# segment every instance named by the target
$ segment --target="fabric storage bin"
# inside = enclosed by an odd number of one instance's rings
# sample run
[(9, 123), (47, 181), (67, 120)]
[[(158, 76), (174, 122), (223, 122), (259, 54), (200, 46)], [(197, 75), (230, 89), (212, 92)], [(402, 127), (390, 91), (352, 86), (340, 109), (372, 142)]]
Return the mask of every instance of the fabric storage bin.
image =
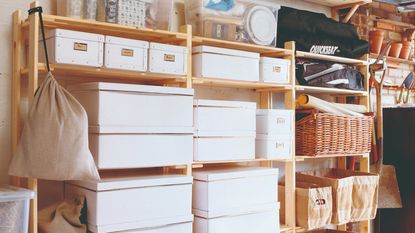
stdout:
[(194, 138), (194, 161), (216, 161), (239, 160), (250, 160), (255, 159), (255, 135), (244, 137), (198, 137)]
[(293, 117), (294, 111), (290, 110), (274, 109), (258, 109), (256, 113), (256, 129), (258, 134), (285, 134), (292, 135), (293, 131)]
[(70, 17), (72, 18), (81, 19), (83, 18), (84, 4), (84, 0), (60, 0), (58, 5), (57, 3), (57, 15), (62, 16)]
[(88, 204), (87, 214), (89, 230), (93, 232), (109, 232), (162, 227), (167, 225), (192, 221), (191, 207), (192, 193), (192, 177), (180, 175), (142, 175), (142, 176), (118, 178), (105, 178), (98, 182), (76, 181), (65, 184), (65, 197), (70, 198), (80, 195), (85, 196)]
[(191, 219), (189, 221), (180, 223), (172, 224), (167, 225), (158, 227), (141, 229), (132, 230), (124, 231), (117, 231), (117, 233), (192, 233), (193, 223)]
[(257, 158), (268, 159), (292, 159), (292, 147), (293, 143), (291, 135), (275, 135), (257, 134), (255, 139), (256, 143), (255, 148)]
[(168, 134), (155, 133), (149, 134), (125, 132), (122, 127), (117, 129), (112, 128), (108, 130), (104, 127), (90, 127), (89, 133), (89, 147), (94, 158), (96, 164), (99, 169), (119, 169), (143, 167), (154, 167), (191, 164), (193, 160), (193, 130), (185, 127), (180, 133)]
[(83, 106), (88, 114), (89, 126), (123, 127), (124, 132), (159, 133), (181, 133), (184, 127), (193, 128), (193, 89), (165, 87), (143, 85), (123, 84), (96, 82), (76, 85), (68, 88)]
[(254, 209), (249, 212), (243, 213), (236, 213), (228, 215), (222, 216), (214, 216), (208, 217), (205, 215), (196, 215), (194, 221), (194, 233), (273, 233), (281, 231), (280, 230), (278, 214), (279, 216), (279, 203), (275, 203), (273, 204), (269, 204), (265, 206)]
[(195, 77), (224, 79), (248, 81), (259, 81), (259, 53), (248, 52), (230, 49), (207, 46), (198, 46), (193, 48), (193, 74)]
[(148, 53), (149, 43), (145, 41), (136, 40), (128, 39), (117, 37), (109, 36), (105, 36), (105, 46), (104, 67), (109, 68), (130, 70), (137, 71), (147, 71)]
[[(46, 32), (46, 42), (48, 50), (50, 63), (67, 64), (79, 65), (97, 67), (102, 67), (103, 63), (104, 39), (103, 35), (75, 31), (62, 29), (54, 29)], [(39, 60), (44, 61), (44, 50), (42, 41), (39, 41)]]
[(170, 45), (150, 42), (149, 55), (149, 72), (160, 73), (178, 75), (185, 75), (187, 72), (187, 57), (188, 51), (186, 47), (180, 46)]
[(256, 103), (254, 102), (226, 101), (204, 100), (199, 99), (194, 101), (194, 126), (196, 131), (195, 136), (243, 136), (255, 134), (256, 128), (255, 124), (256, 118), (255, 120)]
[(302, 172), (296, 173), (296, 177), (297, 181), (318, 184), (316, 185), (331, 186), (332, 188), (332, 194), (333, 200), (332, 217), (331, 224), (345, 224), (351, 221), (351, 212), (353, 200), (352, 196), (353, 192), (354, 178), (348, 174), (346, 170), (333, 168), (331, 169), (323, 169), (314, 171)]
[(30, 190), (20, 188), (6, 185), (0, 185), (0, 232), (5, 233), (27, 233), (29, 229), (28, 230), (29, 220), (29, 206), (30, 200), (35, 197), (36, 193)]
[[(325, 227), (326, 225), (330, 224), (332, 216), (332, 190), (330, 186), (325, 186), (302, 182), (296, 182), (296, 225), (301, 227), (307, 230), (311, 229), (315, 229)], [(280, 198), (281, 202), (281, 215), (280, 217), (283, 222), (285, 222), (285, 186), (279, 186), (278, 190), (278, 194)]]
[(199, 216), (201, 213), (208, 218), (215, 216), (223, 216), (231, 213), (248, 211), (259, 206), (275, 203), (278, 199), (277, 194), (278, 169), (255, 167), (238, 167), (234, 168), (224, 167), (218, 167), (195, 170), (193, 173), (194, 182), (193, 187), (193, 205), (194, 213)]
[(185, 0), (186, 24), (191, 24), (193, 29), (194, 34), (201, 36), (227, 40), (246, 42), (263, 45), (267, 45), (275, 47), (277, 38), (277, 26), (278, 12), (280, 5), (267, 1), (251, 0), (219, 1), (191, 0)]
[(290, 60), (276, 58), (262, 57), (261, 56), (259, 65), (260, 75), (260, 81), (262, 82), (269, 83), (288, 84), (290, 81)]

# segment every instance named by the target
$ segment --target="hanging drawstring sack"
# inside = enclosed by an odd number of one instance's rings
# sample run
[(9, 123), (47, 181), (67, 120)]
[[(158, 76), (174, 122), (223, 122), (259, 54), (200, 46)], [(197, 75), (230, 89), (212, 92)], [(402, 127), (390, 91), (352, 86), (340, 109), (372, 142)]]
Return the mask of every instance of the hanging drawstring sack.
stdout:
[(99, 180), (99, 175), (92, 156), (88, 147), (88, 122), (86, 112), (79, 102), (67, 91), (62, 87), (57, 82), (50, 71), (45, 40), (42, 16), (42, 8), (39, 7), (29, 10), (29, 14), (39, 11), (39, 15), (48, 72), (46, 79), (41, 85), (36, 92), (22, 131), (21, 137), (9, 168), (9, 174), (14, 176), (23, 177), (29, 177), (50, 180)]

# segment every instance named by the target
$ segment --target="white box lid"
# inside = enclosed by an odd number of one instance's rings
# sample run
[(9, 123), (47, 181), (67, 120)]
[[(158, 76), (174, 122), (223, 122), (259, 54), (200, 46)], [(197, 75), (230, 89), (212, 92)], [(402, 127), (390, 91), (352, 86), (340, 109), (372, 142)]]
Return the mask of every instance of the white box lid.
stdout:
[(182, 46), (173, 45), (157, 43), (155, 42), (150, 42), (149, 46), (151, 50), (152, 49), (161, 50), (169, 52), (184, 53), (188, 53), (188, 49), (186, 47)]
[(279, 109), (257, 109), (256, 111), (256, 115), (259, 116), (274, 116), (284, 114), (289, 115), (293, 114), (293, 110)]
[(89, 133), (100, 134), (189, 134), (193, 135), (194, 133), (194, 127), (148, 127), (142, 126), (144, 127), (128, 126), (101, 126), (97, 125), (95, 126), (89, 126)]
[(193, 209), (193, 211), (192, 211), (195, 216), (207, 219), (220, 217), (233, 216), (243, 215), (250, 214), (266, 212), (272, 211), (281, 209), (280, 208), (280, 203), (278, 202), (274, 202), (272, 203), (268, 203), (257, 205), (246, 207), (235, 208), (223, 210), (213, 211), (205, 211), (197, 209)]
[(291, 137), (291, 135), (287, 134), (277, 134), (271, 133), (273, 134), (256, 134), (256, 140), (265, 140), (274, 141), (280, 139), (290, 139)]
[(278, 168), (274, 168), (252, 167), (238, 167), (234, 168), (219, 168), (205, 169), (197, 170), (192, 173), (195, 180), (206, 181), (212, 181), (227, 180), (232, 179), (243, 178), (259, 176), (264, 176), (273, 175), (278, 176)]
[(130, 84), (112, 83), (100, 82), (91, 82), (89, 83), (84, 83), (82, 84), (69, 86), (67, 89), (71, 91), (91, 91), (95, 90), (106, 91), (121, 91), (128, 92), (151, 93), (168, 94), (177, 95), (183, 95), (194, 96), (194, 89), (188, 88), (165, 87), (157, 86), (144, 85)]
[(287, 65), (287, 67), (290, 63), (290, 60), (277, 58), (263, 57), (260, 58), (260, 63), (275, 64)]
[(149, 48), (149, 42), (140, 40), (129, 39), (125, 38), (110, 36), (105, 36), (105, 43), (110, 44), (114, 44), (118, 45), (134, 47), (139, 48)]
[(194, 106), (197, 107), (221, 107), (236, 108), (255, 109), (256, 109), (256, 104), (255, 102), (237, 101), (229, 101), (215, 100), (197, 99), (195, 100), (194, 101)]
[(202, 53), (212, 53), (226, 55), (241, 57), (251, 58), (255, 59), (259, 59), (260, 58), (260, 54), (258, 53), (242, 51), (238, 50), (221, 48), (217, 47), (207, 46), (195, 46), (197, 47), (193, 47), (193, 54)]
[(68, 183), (76, 185), (95, 191), (104, 191), (124, 189), (135, 188), (151, 187), (158, 186), (175, 185), (188, 184), (192, 184), (192, 176), (176, 175), (141, 175), (139, 176), (134, 176), (115, 178), (104, 178), (99, 181), (69, 181)]
[(36, 193), (30, 190), (17, 187), (8, 185), (0, 185), (0, 202), (6, 202), (17, 201), (33, 199), (36, 195)]
[[(96, 42), (104, 42), (104, 35), (97, 34), (93, 33), (89, 33), (77, 31), (62, 29), (54, 29), (49, 31), (48, 31), (45, 36), (47, 40), (48, 39), (53, 37), (72, 38), (70, 39), (84, 40)], [(41, 38), (40, 36), (40, 40), (42, 40)]]

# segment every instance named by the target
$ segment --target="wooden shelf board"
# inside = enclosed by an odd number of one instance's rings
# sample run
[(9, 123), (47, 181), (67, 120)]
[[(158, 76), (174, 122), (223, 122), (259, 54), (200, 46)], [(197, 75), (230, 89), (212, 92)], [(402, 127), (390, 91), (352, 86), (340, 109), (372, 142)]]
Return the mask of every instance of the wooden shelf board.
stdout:
[[(160, 30), (145, 28), (141, 28), (96, 21), (77, 19), (67, 17), (50, 15), (43, 15), (44, 26), (48, 29), (53, 29), (58, 28), (63, 29), (74, 30), (107, 35), (117, 36), (121, 36), (127, 38), (139, 39), (143, 40), (152, 41), (163, 43), (165, 40), (165, 43), (179, 43), (187, 40), (187, 33), (169, 32), (171, 31)], [(23, 28), (28, 28), (28, 20), (23, 24)]]
[(301, 51), (297, 51), (296, 54), (297, 58), (304, 58), (320, 60), (336, 62), (337, 63), (347, 64), (354, 65), (367, 65), (368, 62), (365, 60), (354, 59), (341, 57), (328, 55), (317, 54), (306, 52)]
[[(410, 60), (398, 58), (390, 57), (386, 57), (386, 59), (387, 61), (399, 63), (404, 64), (415, 65), (415, 60)], [(379, 55), (371, 53), (373, 54), (370, 54), (370, 58), (375, 59), (378, 57), (378, 56)]]
[(376, 16), (372, 15), (369, 18), (374, 21), (387, 23), (390, 24), (401, 27), (411, 29), (415, 29), (415, 25), (408, 23), (397, 21), (386, 19), (380, 18)]
[(255, 82), (245, 81), (231, 80), (212, 78), (207, 78), (193, 77), (193, 85), (208, 86), (225, 87), (238, 88), (255, 89), (259, 91), (262, 89), (266, 89), (268, 91), (284, 91), (292, 89), (292, 86), (291, 86), (287, 84), (277, 84), (269, 83)]
[[(105, 68), (101, 68), (82, 66), (59, 64), (51, 64), (51, 71), (56, 75), (68, 76), (93, 78), (102, 79), (125, 80), (131, 81), (135, 81), (151, 83), (163, 84), (182, 83), (186, 82), (186, 77), (184, 76), (171, 75), (132, 71), (111, 69)], [(47, 71), (46, 65), (43, 63), (39, 63), (39, 73), (46, 73)], [(26, 69), (21, 70), (21, 75), (26, 76), (29, 71)]]
[(319, 87), (309, 86), (305, 86), (297, 85), (296, 87), (296, 91), (302, 93), (321, 94), (334, 94), (339, 95), (358, 96), (367, 96), (369, 92), (365, 91), (357, 91), (344, 89), (334, 88)]
[(286, 225), (280, 224), (280, 232), (287, 232), (292, 230), (292, 228)]
[(268, 161), (283, 162), (287, 162), (292, 160), (271, 159), (250, 159), (248, 160), (226, 160), (208, 161), (195, 161), (194, 160), (193, 165), (198, 165), (211, 164), (218, 164), (233, 163), (237, 163), (254, 162), (264, 162)]
[(259, 45), (240, 42), (222, 40), (218, 39), (204, 37), (194, 36), (192, 40), (193, 46), (197, 46), (202, 45), (219, 47), (224, 48), (241, 50), (246, 51), (259, 53), (262, 55), (272, 57), (281, 57), (289, 55), (293, 55), (293, 51), (288, 49), (278, 48), (267, 46), (263, 46)]
[(367, 157), (370, 155), (368, 154), (350, 154), (346, 155), (330, 155), (312, 156), (296, 156), (296, 161), (312, 160), (319, 159), (335, 158), (346, 157)]
[(364, 3), (369, 3), (373, 1), (371, 0), (305, 0), (308, 2), (329, 7), (337, 7), (345, 5), (355, 4)]

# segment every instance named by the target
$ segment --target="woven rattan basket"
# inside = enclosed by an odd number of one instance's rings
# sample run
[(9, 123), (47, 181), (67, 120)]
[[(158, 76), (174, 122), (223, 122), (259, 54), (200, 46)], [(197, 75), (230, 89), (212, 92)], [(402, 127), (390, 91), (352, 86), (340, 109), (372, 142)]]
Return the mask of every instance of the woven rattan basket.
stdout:
[(371, 151), (371, 147), (373, 120), (373, 116), (341, 116), (325, 113), (313, 113), (301, 119), (296, 122), (296, 154), (310, 156), (346, 154), (348, 155), (369, 153)]

